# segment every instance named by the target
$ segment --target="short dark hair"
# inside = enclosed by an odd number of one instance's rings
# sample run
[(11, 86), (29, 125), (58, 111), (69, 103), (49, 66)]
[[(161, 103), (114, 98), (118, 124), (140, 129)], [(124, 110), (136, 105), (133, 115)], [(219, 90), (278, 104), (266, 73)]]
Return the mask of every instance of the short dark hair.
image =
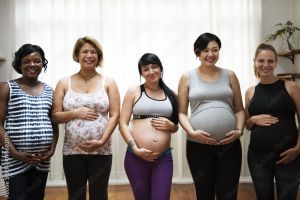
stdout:
[(215, 41), (218, 45), (220, 49), (221, 47), (221, 42), (219, 38), (215, 35), (211, 33), (204, 33), (202, 34), (198, 37), (194, 43), (194, 52), (197, 57), (198, 57), (200, 52), (206, 48), (207, 48), (208, 43), (212, 41)]
[[(172, 113), (171, 120), (174, 124), (178, 124), (179, 119), (178, 114), (178, 106), (177, 99), (173, 92), (164, 82), (161, 77), (159, 80), (159, 85), (164, 91), (166, 95), (169, 99), (171, 103), (172, 107)], [(145, 53), (140, 59), (138, 63), (138, 68), (140, 76), (142, 74), (141, 70), (143, 65), (153, 64), (157, 65), (160, 67), (162, 74), (163, 72), (163, 67), (161, 62), (158, 56), (152, 53)]]
[(44, 71), (46, 71), (47, 67), (48, 61), (45, 57), (45, 54), (43, 50), (40, 46), (36, 45), (29, 44), (25, 44), (21, 46), (18, 51), (16, 51), (14, 55), (14, 59), (12, 63), (13, 68), (20, 74), (22, 74), (21, 67), (21, 62), (24, 57), (32, 53), (37, 52), (41, 55)]

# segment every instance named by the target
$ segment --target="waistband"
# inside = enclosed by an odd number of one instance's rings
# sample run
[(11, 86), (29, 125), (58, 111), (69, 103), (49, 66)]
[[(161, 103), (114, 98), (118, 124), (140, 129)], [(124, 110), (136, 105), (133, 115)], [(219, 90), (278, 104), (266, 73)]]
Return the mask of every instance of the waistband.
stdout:
[[(173, 148), (171, 147), (167, 149), (159, 155), (159, 158), (164, 157), (170, 154), (171, 154)], [(127, 152), (131, 153), (131, 154), (136, 156), (133, 152), (131, 148), (131, 147), (128, 146), (127, 148)]]
[(155, 118), (164, 117), (169, 119), (171, 118), (163, 116), (157, 115), (135, 115), (137, 114), (133, 115), (133, 119), (142, 119), (151, 118)]

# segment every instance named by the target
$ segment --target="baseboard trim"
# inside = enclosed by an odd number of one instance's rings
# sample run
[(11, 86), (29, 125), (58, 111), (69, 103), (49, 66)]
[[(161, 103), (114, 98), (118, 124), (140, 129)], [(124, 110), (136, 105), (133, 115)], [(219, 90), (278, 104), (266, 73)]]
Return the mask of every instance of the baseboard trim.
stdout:
[[(128, 180), (127, 178), (124, 178), (120, 179), (110, 179), (109, 184), (112, 185), (124, 185), (129, 184)], [(177, 178), (173, 178), (172, 184), (189, 184), (193, 183), (191, 178), (187, 178), (181, 179)], [(63, 180), (59, 180), (61, 181), (48, 181), (47, 183), (47, 187), (55, 187), (66, 186), (66, 182)], [(252, 183), (252, 181), (251, 177), (240, 177), (240, 183)]]

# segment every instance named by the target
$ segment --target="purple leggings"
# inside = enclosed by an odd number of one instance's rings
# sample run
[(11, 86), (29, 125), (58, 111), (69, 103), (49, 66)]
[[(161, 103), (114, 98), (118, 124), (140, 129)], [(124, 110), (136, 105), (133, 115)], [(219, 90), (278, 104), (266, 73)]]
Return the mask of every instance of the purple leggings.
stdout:
[(173, 163), (172, 154), (170, 153), (163, 155), (159, 158), (153, 162), (145, 160), (127, 151), (126, 153), (124, 165), (125, 169), (127, 175), (134, 194), (135, 200), (169, 200), (170, 196), (172, 180), (173, 168)]

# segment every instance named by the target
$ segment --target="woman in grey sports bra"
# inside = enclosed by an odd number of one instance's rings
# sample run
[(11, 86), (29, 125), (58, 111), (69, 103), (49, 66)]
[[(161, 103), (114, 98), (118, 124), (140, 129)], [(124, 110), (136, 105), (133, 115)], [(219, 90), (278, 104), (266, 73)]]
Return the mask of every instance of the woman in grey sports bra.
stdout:
[[(142, 56), (138, 65), (140, 75), (145, 79), (145, 83), (140, 86), (134, 87), (128, 90), (124, 98), (119, 123), (120, 130), (125, 141), (129, 145), (126, 153), (124, 166), (136, 200), (169, 200), (170, 196), (173, 167), (173, 163), (170, 145), (171, 138), (171, 134), (178, 130), (178, 119), (177, 100), (175, 95), (164, 83), (161, 78), (163, 69), (162, 65), (159, 59), (155, 54), (147, 53)], [(132, 127), (130, 130), (128, 126), (132, 115), (133, 115)]]
[[(187, 134), (187, 145), (186, 149), (187, 159), (194, 182), (196, 191), (197, 199), (205, 200), (218, 199), (236, 199), (240, 172), (241, 164), (241, 146), (238, 138), (242, 135), (245, 121), (245, 116), (238, 79), (233, 71), (221, 68), (215, 65), (218, 60), (221, 46), (221, 41), (216, 35), (209, 33), (204, 33), (198, 37), (194, 44), (194, 52), (201, 62), (200, 66), (182, 75), (180, 80), (178, 89), (179, 103), (179, 115), (180, 123)], [(191, 114), (188, 118), (188, 106), (190, 104)]]

